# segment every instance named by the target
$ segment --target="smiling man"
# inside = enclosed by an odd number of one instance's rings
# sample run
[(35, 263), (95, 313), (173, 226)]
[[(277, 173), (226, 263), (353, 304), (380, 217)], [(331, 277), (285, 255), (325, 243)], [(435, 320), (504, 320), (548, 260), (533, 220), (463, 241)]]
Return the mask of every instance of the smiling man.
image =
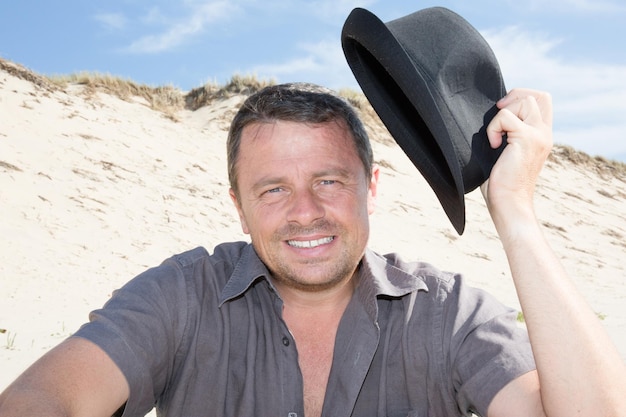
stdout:
[(505, 131), (509, 143), (494, 167), (484, 194), (507, 256), (531, 337), (515, 323), (516, 314), (482, 291), (468, 287), (461, 275), (443, 272), (424, 262), (408, 262), (395, 255), (380, 256), (367, 248), (370, 215), (374, 209), (379, 175), (366, 132), (349, 104), (326, 89), (308, 84), (288, 84), (269, 87), (249, 97), (233, 120), (228, 140), (228, 164), (231, 196), (250, 241), (218, 244), (211, 254), (201, 247), (178, 255), (136, 277), (114, 294), (103, 308), (92, 313), (89, 322), (27, 370), (0, 397), (0, 416), (110, 416), (117, 411), (125, 416), (143, 416), (155, 406), (159, 416), (307, 417), (374, 416), (455, 416), (475, 413), (486, 416), (623, 416), (626, 386), (623, 363), (594, 314), (574, 287), (543, 238), (533, 211), (532, 195), (537, 177), (551, 147), (551, 100), (548, 94), (527, 90), (514, 90), (497, 103), (500, 110), (487, 128), (491, 146), (498, 147)]
[[(304, 386), (305, 415), (320, 415), (332, 362), (336, 329), (354, 289), (357, 267), (364, 254), (369, 235), (369, 215), (373, 212), (379, 168), (373, 166), (371, 148), (360, 125), (357, 141), (348, 127), (346, 116), (340, 117), (340, 111), (354, 118), (335, 97), (333, 119), (321, 112), (308, 112), (313, 97), (323, 97), (328, 102), (331, 96), (322, 96), (313, 89), (299, 110), (290, 99), (272, 101), (267, 108), (257, 107), (255, 112), (246, 113), (246, 105), (233, 123), (235, 133), (229, 140), (230, 156), (231, 196), (238, 210), (244, 232), (250, 234), (255, 251), (271, 273), (274, 284), (284, 303), (282, 315), (296, 342)], [(284, 87), (284, 95), (307, 97), (302, 92), (296, 94)], [(356, 148), (361, 148), (364, 160), (360, 159)], [(237, 127), (240, 123), (244, 126), (240, 131)]]
[(378, 168), (370, 177), (355, 151), (355, 144), (344, 120), (328, 121), (312, 126), (297, 122), (277, 120), (250, 124), (243, 129), (240, 147), (235, 168), (239, 173), (231, 195), (239, 212), (244, 233), (249, 233), (257, 253), (281, 286), (313, 291), (327, 289), (350, 280), (364, 252), (369, 233), (368, 217), (373, 210)]

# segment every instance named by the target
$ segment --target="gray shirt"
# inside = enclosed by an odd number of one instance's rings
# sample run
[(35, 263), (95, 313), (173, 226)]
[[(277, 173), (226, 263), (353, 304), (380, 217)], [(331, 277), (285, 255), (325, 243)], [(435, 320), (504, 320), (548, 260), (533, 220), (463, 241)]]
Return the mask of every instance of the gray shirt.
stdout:
[[(136, 277), (115, 293), (102, 309), (92, 312), (90, 319), (74, 336), (89, 339), (102, 347), (121, 369), (130, 385), (130, 395), (125, 408), (124, 416), (143, 416), (155, 405), (160, 416), (304, 417), (303, 384), (295, 342), (282, 319), (282, 302), (272, 283), (270, 274), (249, 243), (239, 242), (218, 245), (211, 256), (201, 247), (176, 256)], [(425, 263), (406, 263), (393, 255), (382, 256), (368, 250), (360, 265), (356, 290), (340, 322), (322, 415), (331, 417), (352, 416), (459, 416), (472, 411), (484, 415), (493, 396), (511, 380), (535, 368), (526, 332), (516, 324), (515, 313), (484, 292), (467, 286), (461, 276), (442, 272)]]

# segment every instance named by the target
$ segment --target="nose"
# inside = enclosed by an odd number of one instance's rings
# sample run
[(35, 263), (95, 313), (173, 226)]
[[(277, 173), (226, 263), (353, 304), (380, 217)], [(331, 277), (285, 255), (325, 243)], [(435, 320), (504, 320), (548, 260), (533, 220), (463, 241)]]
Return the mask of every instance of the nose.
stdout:
[(324, 217), (325, 213), (324, 203), (320, 197), (315, 194), (314, 189), (306, 188), (292, 194), (291, 199), (290, 206), (287, 213), (287, 221), (299, 224), (304, 226)]

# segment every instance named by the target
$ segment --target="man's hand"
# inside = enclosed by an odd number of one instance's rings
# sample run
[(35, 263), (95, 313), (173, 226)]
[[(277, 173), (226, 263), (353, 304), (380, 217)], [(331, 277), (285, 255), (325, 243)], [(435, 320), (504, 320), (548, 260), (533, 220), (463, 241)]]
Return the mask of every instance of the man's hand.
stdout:
[(492, 147), (497, 148), (505, 139), (508, 143), (492, 170), (489, 180), (485, 182), (481, 188), (496, 226), (501, 228), (503, 224), (512, 225), (519, 222), (506, 221), (532, 217), (533, 197), (536, 182), (543, 165), (552, 148), (552, 104), (551, 97), (548, 93), (525, 89), (514, 89), (496, 104), (500, 110), (487, 127), (487, 134)]

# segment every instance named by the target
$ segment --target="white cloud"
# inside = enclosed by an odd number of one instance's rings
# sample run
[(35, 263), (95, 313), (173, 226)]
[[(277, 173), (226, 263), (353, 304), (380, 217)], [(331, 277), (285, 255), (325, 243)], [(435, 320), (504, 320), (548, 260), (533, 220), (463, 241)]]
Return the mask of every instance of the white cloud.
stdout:
[[(558, 51), (562, 41), (542, 33), (528, 32), (519, 27), (510, 27), (503, 29), (482, 32), (498, 57), (508, 88), (525, 87), (547, 91), (552, 94), (555, 114), (554, 137), (556, 143), (567, 144), (591, 154), (600, 154), (611, 158), (626, 153), (626, 94), (626, 66), (610, 65), (592, 61), (574, 62), (566, 60)], [(251, 68), (250, 72), (264, 79), (276, 79), (280, 82), (289, 81), (306, 81), (315, 82), (333, 88), (349, 87), (359, 89), (345, 60), (339, 42), (330, 38), (321, 42), (300, 44), (298, 56), (273, 64), (259, 65)]]
[(207, 25), (220, 20), (227, 19), (238, 8), (233, 3), (227, 0), (221, 0), (217, 1), (207, 1), (199, 3), (190, 3), (189, 13), (184, 18), (172, 21), (158, 9), (152, 8), (145, 18), (147, 22), (163, 22), (165, 26), (162, 32), (156, 34), (143, 36), (129, 45), (125, 50), (132, 53), (155, 53), (169, 50), (182, 44), (190, 38), (204, 31)]
[(337, 18), (346, 18), (351, 10), (357, 7), (366, 8), (375, 3), (376, 3), (376, 0), (316, 0), (312, 1), (306, 2), (306, 6), (314, 15), (326, 20), (333, 21), (337, 21)]
[(168, 17), (164, 12), (163, 14), (162, 9), (157, 6), (152, 7), (139, 19), (142, 24), (147, 25), (164, 25), (166, 26), (170, 24), (171, 17)]
[(123, 14), (119, 13), (102, 13), (94, 16), (95, 20), (99, 22), (105, 29), (110, 30), (119, 30), (124, 29), (127, 23), (127, 18)]
[(624, 146), (624, 124), (611, 124), (595, 125), (573, 129), (556, 130), (554, 133), (554, 142), (558, 144), (566, 144), (585, 152), (593, 156), (597, 155), (601, 155), (609, 158), (618, 159), (626, 161), (626, 146)]
[(558, 54), (559, 39), (550, 39), (546, 35), (526, 32), (518, 27), (511, 27), (503, 30), (483, 32), (485, 37), (491, 45), (499, 61), (508, 88), (517, 87), (525, 87), (534, 88), (550, 92), (553, 98), (555, 121), (555, 142), (567, 144), (592, 154), (611, 156), (626, 153), (626, 76), (626, 66), (590, 61), (577, 62), (567, 61)]
[[(527, 6), (532, 10), (542, 12), (554, 12), (552, 11), (571, 13), (601, 13), (622, 12), (626, 11), (626, 5), (619, 1), (611, 0), (555, 0), (548, 2), (544, 0), (527, 0)], [(517, 0), (508, 2), (518, 7), (525, 7), (523, 2)]]
[(262, 78), (277, 78), (279, 82), (288, 81), (304, 81), (318, 83), (331, 88), (356, 87), (356, 83), (350, 71), (339, 42), (332, 40), (325, 40), (315, 43), (304, 43), (298, 46), (302, 52), (301, 56), (286, 60), (286, 61), (274, 64), (259, 65), (252, 68), (251, 72)]

